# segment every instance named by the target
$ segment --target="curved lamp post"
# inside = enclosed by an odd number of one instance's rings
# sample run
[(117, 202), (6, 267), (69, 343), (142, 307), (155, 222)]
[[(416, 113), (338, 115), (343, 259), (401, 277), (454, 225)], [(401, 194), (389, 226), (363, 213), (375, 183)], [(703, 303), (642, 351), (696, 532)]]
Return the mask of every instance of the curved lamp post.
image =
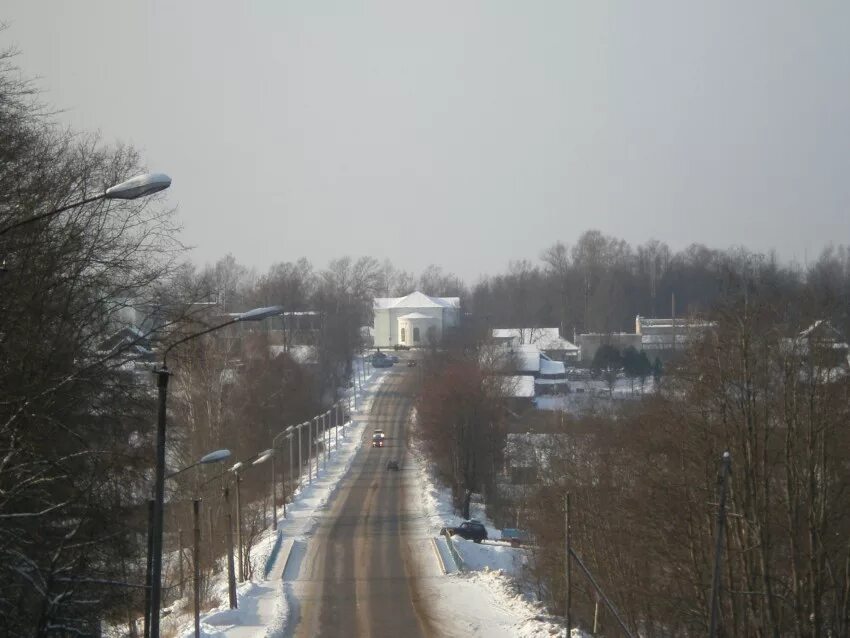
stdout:
[(167, 475), (166, 479), (172, 478), (182, 473), (199, 465), (209, 464), (225, 460), (231, 456), (230, 450), (226, 449), (221, 449), (209, 453), (203, 456), (196, 462), (188, 466)]
[[(238, 462), (229, 470), (235, 474), (236, 494), (237, 522), (237, 539), (239, 566), (238, 565), (239, 577), (239, 582), (244, 582), (245, 578), (245, 562), (242, 533), (243, 526), (242, 521), (241, 494), (240, 485), (241, 479), (240, 472), (251, 467), (264, 463), (274, 456), (274, 449), (267, 449), (255, 455), (244, 462)], [(250, 466), (245, 464), (250, 462)]]
[[(244, 321), (259, 321), (280, 314), (284, 309), (280, 306), (274, 306), (254, 309), (239, 315), (233, 319), (199, 332), (186, 336), (171, 344), (164, 352), (162, 366), (153, 373), (157, 375), (158, 403), (155, 489), (154, 493), (152, 555), (151, 614), (151, 638), (160, 638), (160, 629), (162, 550), (165, 468), (167, 388), (170, 372), (167, 367), (167, 357), (170, 351), (179, 345), (225, 327)], [(128, 187), (132, 189), (139, 185)]]
[[(150, 632), (150, 620), (152, 577), (153, 516), (155, 500), (150, 500), (149, 505), (148, 530), (148, 557), (146, 569), (144, 635), (149, 638)], [(194, 570), (195, 636), (199, 636), (199, 584), (200, 580), (199, 567), (199, 556), (200, 530), (198, 521), (200, 501), (197, 497), (193, 501), (193, 516), (194, 548), (193, 552)], [(230, 450), (220, 449), (206, 454), (193, 464), (166, 475), (166, 479), (172, 478), (199, 465), (205, 465), (221, 461), (229, 458), (231, 454)]]
[(131, 200), (150, 195), (169, 188), (172, 182), (171, 178), (163, 173), (147, 173), (132, 178), (111, 187), (98, 195), (75, 202), (50, 211), (21, 220), (0, 229), (0, 236), (14, 229), (58, 214), (73, 208), (104, 199), (116, 199)]

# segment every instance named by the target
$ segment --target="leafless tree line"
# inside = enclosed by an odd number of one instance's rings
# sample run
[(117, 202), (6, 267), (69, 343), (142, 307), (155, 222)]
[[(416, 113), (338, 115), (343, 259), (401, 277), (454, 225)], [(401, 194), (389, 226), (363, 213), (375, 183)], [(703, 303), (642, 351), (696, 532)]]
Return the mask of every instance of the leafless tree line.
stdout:
[[(131, 504), (139, 499), (151, 450), (148, 434), (153, 407), (148, 393), (140, 388), (121, 353), (106, 357), (99, 347), (128, 299), (146, 300), (156, 296), (158, 287), (168, 280), (179, 251), (172, 212), (152, 200), (132, 202), (94, 202), (55, 217), (22, 226), (0, 236), (0, 402), (0, 633), (7, 635), (64, 635), (95, 631), (105, 609), (121, 605), (136, 592), (127, 584), (140, 583)], [(76, 134), (55, 126), (33, 87), (14, 68), (14, 51), (0, 53), (0, 229), (88, 197), (143, 170), (133, 149), (105, 147), (96, 137)]]
[(704, 315), (739, 288), (742, 279), (746, 279), (752, 291), (789, 297), (801, 296), (821, 309), (845, 335), (850, 331), (850, 309), (840, 300), (850, 294), (850, 252), (846, 246), (828, 246), (811, 264), (785, 263), (772, 254), (762, 255), (740, 248), (719, 251), (696, 243), (678, 252), (655, 240), (633, 247), (624, 241), (590, 229), (581, 235), (571, 248), (559, 241), (541, 253), (539, 264), (526, 260), (510, 262), (506, 272), (484, 278), (466, 293), (464, 303), (482, 329), (490, 327), (560, 327), (562, 336), (570, 339), (574, 333), (634, 331), (634, 316), (670, 316), (675, 311), (677, 316)]
[[(719, 328), (691, 350), (667, 375), (663, 391), (637, 404), (627, 403), (616, 416), (569, 419), (544, 441), (529, 441), (538, 456), (537, 481), (526, 489), (525, 523), (538, 538), (531, 576), (542, 598), (558, 611), (564, 611), (564, 494), (572, 493), (572, 545), (607, 588), (634, 630), (646, 635), (703, 635), (707, 634), (716, 524), (719, 460), (726, 450), (733, 458), (720, 599), (722, 636), (840, 636), (850, 632), (850, 509), (847, 498), (850, 476), (843, 450), (847, 450), (848, 389), (847, 362), (836, 358), (833, 344), (801, 342), (797, 334), (807, 323), (786, 323), (787, 306), (753, 296), (715, 309)], [(584, 583), (577, 582), (573, 613), (585, 628), (591, 628), (596, 600)]]

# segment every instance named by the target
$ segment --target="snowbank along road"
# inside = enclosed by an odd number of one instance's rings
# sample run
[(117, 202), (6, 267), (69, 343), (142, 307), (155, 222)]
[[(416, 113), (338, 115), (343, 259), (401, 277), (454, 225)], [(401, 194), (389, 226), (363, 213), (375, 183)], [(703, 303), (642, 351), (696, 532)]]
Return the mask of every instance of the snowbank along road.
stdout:
[[(285, 580), (294, 580), (294, 600), (287, 635), (299, 637), (386, 636), (411, 638), (435, 635), (423, 598), (417, 589), (411, 550), (414, 545), (407, 514), (402, 506), (407, 482), (416, 481), (415, 473), (406, 471), (407, 440), (416, 369), (407, 368), (403, 361), (391, 368), (375, 396), (367, 427), (363, 430), (364, 441), (311, 538), (305, 555), (288, 566)], [(388, 437), (384, 448), (372, 448), (368, 441), (374, 428), (382, 428)], [(399, 461), (400, 471), (387, 471), (387, 460)]]

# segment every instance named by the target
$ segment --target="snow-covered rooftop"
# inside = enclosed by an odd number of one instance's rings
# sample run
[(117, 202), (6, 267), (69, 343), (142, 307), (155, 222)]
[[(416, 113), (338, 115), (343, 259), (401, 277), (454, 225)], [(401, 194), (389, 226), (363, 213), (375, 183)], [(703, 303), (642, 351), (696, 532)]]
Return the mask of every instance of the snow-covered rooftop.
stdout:
[(565, 377), (566, 373), (565, 365), (563, 362), (553, 361), (544, 355), (540, 355), (540, 375), (553, 376), (557, 375)]
[(578, 346), (561, 337), (557, 327), (551, 328), (497, 328), (492, 330), (492, 337), (499, 340), (510, 339), (516, 344), (532, 344), (537, 346), (541, 350), (551, 350), (578, 351)]
[(457, 308), (461, 305), (459, 297), (432, 297), (416, 291), (406, 296), (394, 298), (374, 298), (373, 303), (373, 309), (406, 308)]
[(412, 313), (406, 314), (399, 317), (399, 319), (413, 320), (418, 319), (430, 319), (430, 317), (421, 313), (414, 312)]

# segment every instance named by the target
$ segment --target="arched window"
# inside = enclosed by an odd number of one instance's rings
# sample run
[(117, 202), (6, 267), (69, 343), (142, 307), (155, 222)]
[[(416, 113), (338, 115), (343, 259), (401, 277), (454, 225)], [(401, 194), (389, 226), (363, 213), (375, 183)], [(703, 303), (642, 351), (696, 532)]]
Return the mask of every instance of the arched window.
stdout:
[(405, 343), (406, 342), (405, 335), (405, 328), (402, 327), (400, 330), (400, 339), (401, 343)]
[(413, 341), (417, 344), (420, 340), (420, 332), (418, 327), (414, 327), (413, 330)]

